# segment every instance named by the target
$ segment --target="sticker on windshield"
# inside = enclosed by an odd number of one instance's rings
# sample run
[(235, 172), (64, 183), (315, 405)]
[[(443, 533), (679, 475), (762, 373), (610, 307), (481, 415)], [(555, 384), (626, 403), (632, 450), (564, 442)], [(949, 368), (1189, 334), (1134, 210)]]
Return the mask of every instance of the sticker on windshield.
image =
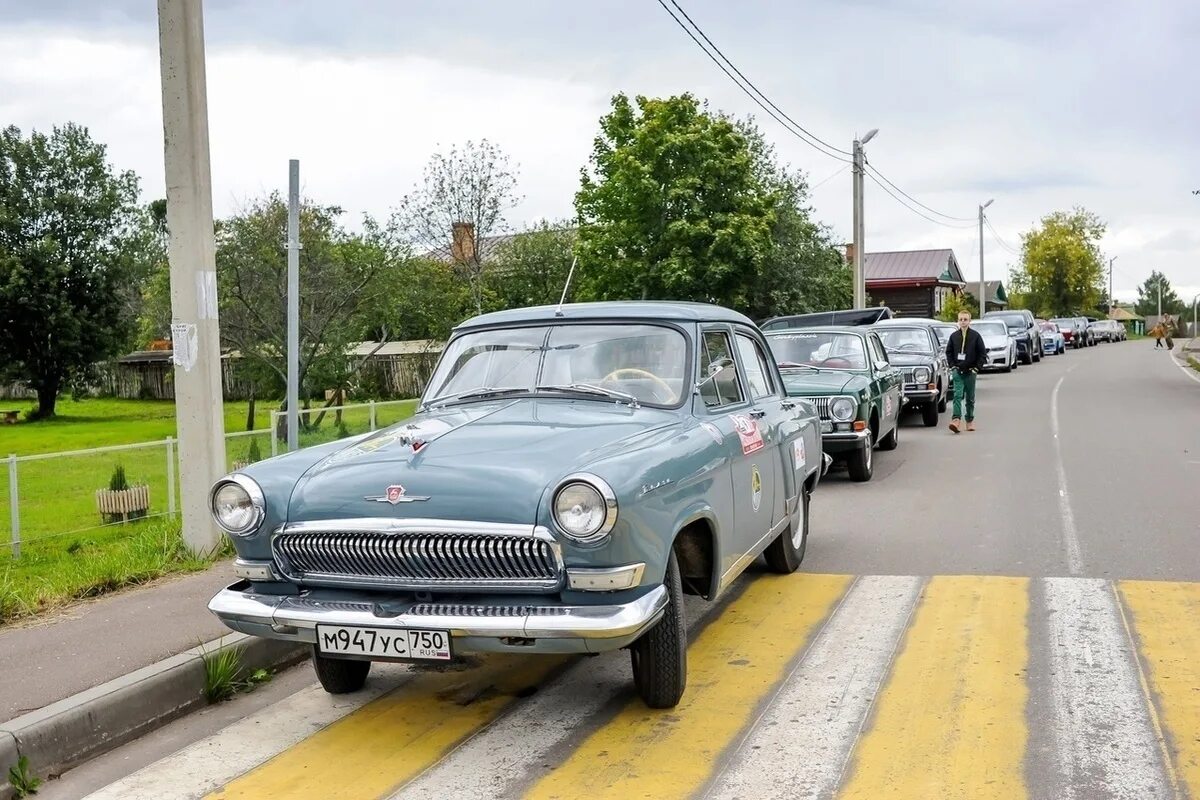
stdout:
[(765, 446), (761, 432), (756, 421), (740, 414), (730, 415), (740, 440), (743, 454), (748, 454), (760, 450)]
[(793, 444), (795, 467), (796, 471), (806, 467), (806, 457), (805, 442), (803, 436), (795, 440)]
[(757, 465), (753, 465), (751, 475), (752, 508), (754, 512), (758, 512), (761, 504), (762, 494), (762, 483), (760, 474)]
[(705, 422), (700, 425), (713, 439), (718, 444), (723, 444), (723, 435), (719, 429), (713, 424)]

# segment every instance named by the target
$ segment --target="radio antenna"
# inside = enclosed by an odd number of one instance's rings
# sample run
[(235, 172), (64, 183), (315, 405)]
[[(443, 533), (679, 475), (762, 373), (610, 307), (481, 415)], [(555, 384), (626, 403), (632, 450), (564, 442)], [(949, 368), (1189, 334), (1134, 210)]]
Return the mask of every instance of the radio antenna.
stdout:
[(563, 316), (562, 309), (573, 275), (577, 260), (577, 255), (573, 257), (572, 263), (563, 290), (560, 300), (555, 312), (555, 316), (559, 317)]

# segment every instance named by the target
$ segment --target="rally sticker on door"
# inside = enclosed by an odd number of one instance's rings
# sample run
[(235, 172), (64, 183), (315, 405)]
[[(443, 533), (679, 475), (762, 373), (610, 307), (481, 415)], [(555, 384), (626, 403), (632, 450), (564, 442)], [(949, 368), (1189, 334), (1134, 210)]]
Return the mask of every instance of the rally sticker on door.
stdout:
[(760, 473), (757, 465), (753, 465), (751, 475), (752, 507), (754, 512), (758, 512), (761, 504), (762, 494), (762, 483)]
[(748, 454), (763, 448), (765, 443), (756, 421), (741, 414), (730, 415), (740, 440), (743, 454)]
[(799, 470), (806, 466), (806, 459), (805, 442), (802, 435), (793, 442), (794, 459), (795, 463), (795, 469)]
[(885, 397), (885, 418), (891, 416), (892, 412), (892, 396), (888, 393)]

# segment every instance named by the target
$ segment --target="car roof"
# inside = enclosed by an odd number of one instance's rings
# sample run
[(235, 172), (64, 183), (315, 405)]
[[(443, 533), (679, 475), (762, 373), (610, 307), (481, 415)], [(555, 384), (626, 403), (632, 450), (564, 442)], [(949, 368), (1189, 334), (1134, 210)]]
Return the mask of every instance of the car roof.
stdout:
[(849, 326), (859, 326), (868, 325), (893, 315), (891, 309), (885, 306), (867, 308), (835, 310), (774, 317), (764, 321), (759, 326), (764, 330), (780, 330), (795, 328), (838, 325)]
[(894, 319), (881, 320), (869, 327), (881, 328), (886, 327), (931, 327), (943, 324), (942, 322), (925, 318), (892, 318)]
[(738, 323), (753, 327), (752, 320), (739, 312), (712, 304), (666, 301), (603, 301), (517, 308), (488, 313), (466, 320), (455, 327), (455, 331), (485, 327), (526, 323), (616, 319), (629, 320), (691, 322), (717, 322)]
[(791, 335), (799, 335), (813, 333), (834, 333), (864, 336), (871, 326), (847, 326), (825, 325), (823, 326), (807, 326), (799, 328), (778, 328), (763, 332), (767, 338)]

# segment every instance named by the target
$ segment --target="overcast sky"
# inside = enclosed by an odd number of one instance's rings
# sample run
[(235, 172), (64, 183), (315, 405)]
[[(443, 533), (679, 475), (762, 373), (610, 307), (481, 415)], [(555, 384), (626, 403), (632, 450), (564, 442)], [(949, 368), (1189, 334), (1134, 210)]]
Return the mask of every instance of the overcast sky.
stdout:
[[(1194, 0), (822, 0), (803, 2), (678, 0), (715, 43), (785, 112), (818, 136), (847, 151), (855, 134), (881, 129), (866, 149), (871, 164), (919, 201), (951, 216), (973, 218), (978, 204), (994, 197), (988, 216), (1002, 240), (1016, 248), (1020, 233), (1046, 213), (1082, 204), (1108, 221), (1105, 255), (1114, 256), (1116, 296), (1128, 299), (1153, 267), (1163, 270), (1188, 302), (1200, 287), (1200, 165), (1200, 4)], [(817, 216), (845, 240), (850, 237), (851, 179), (845, 165), (811, 149), (766, 116), (713, 65), (654, 0), (513, 0), (506, 2), (207, 0), (205, 15), (215, 213), (225, 215), (256, 194), (286, 189), (288, 158), (300, 158), (304, 192), (314, 199), (382, 217), (414, 185), (431, 153), (468, 140), (491, 139), (519, 164), (522, 202), (508, 217), (515, 229), (540, 217), (567, 217), (598, 123), (614, 93), (661, 95), (689, 91), (738, 116), (753, 114), (785, 160), (809, 173)], [(145, 198), (163, 196), (162, 133), (155, 3), (151, 0), (0, 0), (0, 124), (43, 129), (71, 119), (109, 145), (112, 161), (141, 175)], [(952, 247), (969, 278), (978, 277), (977, 230), (937, 226), (909, 212), (868, 181), (866, 209), (867, 250)], [(987, 278), (1005, 278), (1011, 257), (989, 232), (984, 239)]]

